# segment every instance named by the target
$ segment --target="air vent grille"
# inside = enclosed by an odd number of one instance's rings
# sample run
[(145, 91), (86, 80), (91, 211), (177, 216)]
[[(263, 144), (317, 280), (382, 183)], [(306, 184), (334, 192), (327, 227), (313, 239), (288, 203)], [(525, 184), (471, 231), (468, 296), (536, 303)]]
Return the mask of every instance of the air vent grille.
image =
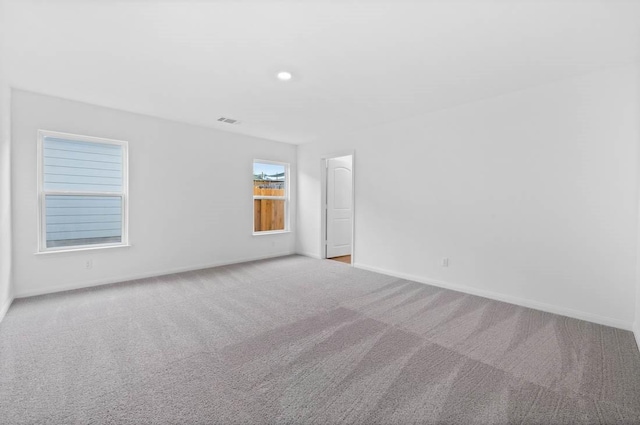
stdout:
[(217, 121), (226, 123), (231, 124), (236, 124), (236, 125), (240, 123), (240, 121), (238, 120), (225, 117), (221, 117), (217, 119)]

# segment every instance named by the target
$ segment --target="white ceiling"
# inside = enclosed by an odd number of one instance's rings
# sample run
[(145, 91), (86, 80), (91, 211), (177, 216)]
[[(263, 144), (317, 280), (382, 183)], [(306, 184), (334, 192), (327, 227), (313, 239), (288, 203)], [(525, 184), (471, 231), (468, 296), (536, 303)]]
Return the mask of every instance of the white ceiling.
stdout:
[[(196, 1), (4, 0), (7, 78), (14, 87), (105, 106), (297, 144), (475, 100), (611, 66), (636, 62), (640, 57), (640, 1), (353, 1)], [(295, 79), (284, 84), (274, 77), (279, 70), (292, 71)], [(221, 115), (241, 120), (239, 127), (215, 122)]]

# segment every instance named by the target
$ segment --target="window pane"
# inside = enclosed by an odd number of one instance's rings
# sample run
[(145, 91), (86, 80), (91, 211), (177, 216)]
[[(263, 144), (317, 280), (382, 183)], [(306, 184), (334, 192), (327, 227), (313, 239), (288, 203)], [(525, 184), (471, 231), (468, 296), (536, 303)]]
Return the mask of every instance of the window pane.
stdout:
[(260, 199), (254, 199), (254, 231), (285, 230), (285, 200)]
[(52, 137), (44, 137), (43, 152), (44, 191), (79, 191), (122, 192), (122, 183), (123, 149), (121, 145), (75, 141)]
[(254, 162), (253, 170), (254, 186), (254, 196), (285, 196), (286, 172), (285, 165)]
[(120, 243), (122, 239), (122, 197), (108, 196), (79, 196), (57, 195), (45, 195), (46, 217), (46, 248), (113, 243)]

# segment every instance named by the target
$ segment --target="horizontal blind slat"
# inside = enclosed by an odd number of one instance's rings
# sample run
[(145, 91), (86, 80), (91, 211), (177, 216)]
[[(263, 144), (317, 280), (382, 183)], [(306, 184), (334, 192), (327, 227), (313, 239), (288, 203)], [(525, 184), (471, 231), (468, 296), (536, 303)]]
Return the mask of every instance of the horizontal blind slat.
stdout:
[(103, 208), (107, 207), (115, 208), (119, 208), (121, 204), (121, 197), (111, 197), (113, 198), (91, 199), (84, 200), (80, 199), (72, 199), (68, 200), (62, 199), (52, 199), (48, 198), (46, 204), (47, 208), (75, 208), (79, 207), (86, 208)]
[(97, 177), (122, 178), (122, 170), (109, 170), (93, 168), (70, 167), (66, 166), (61, 166), (45, 165), (43, 171), (45, 175), (58, 175), (92, 177)]
[(122, 189), (122, 186), (108, 185), (87, 184), (75, 183), (56, 183), (50, 182), (45, 184), (45, 190), (54, 191), (64, 191), (87, 192), (112, 192), (121, 193)]
[(48, 148), (44, 148), (44, 158), (49, 158), (68, 159), (85, 161), (90, 162), (113, 163), (121, 163), (120, 157), (112, 155), (99, 154), (83, 152), (56, 149)]
[(114, 155), (118, 155), (121, 150), (121, 146), (117, 145), (94, 142), (76, 141), (53, 137), (45, 137), (45, 142), (50, 143), (50, 146), (58, 149), (71, 150), (92, 153), (101, 153)]
[(100, 176), (97, 177), (93, 176), (72, 176), (61, 174), (52, 174), (44, 173), (44, 183), (65, 183), (74, 184), (95, 185), (122, 186), (122, 178), (120, 177), (115, 178)]
[(64, 246), (65, 241), (77, 240), (87, 244), (107, 243), (106, 240), (121, 239), (122, 235), (122, 212), (123, 198), (106, 196), (56, 195), (45, 195), (45, 201), (46, 239), (47, 247)]
[(51, 208), (47, 207), (46, 212), (47, 216), (57, 216), (90, 215), (102, 215), (106, 214), (121, 215), (121, 210), (119, 206), (115, 208), (111, 207), (107, 208), (108, 207), (94, 208), (89, 207), (59, 208)]
[(86, 169), (103, 170), (113, 170), (121, 172), (122, 168), (121, 164), (109, 163), (95, 163), (87, 164), (83, 161), (70, 159), (50, 158), (44, 158), (44, 166), (62, 166), (70, 168)]
[(47, 225), (67, 224), (100, 223), (109, 223), (118, 222), (122, 219), (120, 214), (114, 214), (112, 215), (70, 215), (64, 216), (60, 215), (50, 216), (48, 218)]
[(59, 224), (55, 224), (49, 223), (47, 227), (47, 233), (69, 232), (90, 231), (119, 230), (121, 227), (121, 221), (116, 221), (114, 222), (91, 222), (81, 223)]
[(43, 157), (44, 169), (44, 191), (123, 192), (123, 177), (122, 173), (123, 157), (123, 151), (122, 146), (91, 142), (71, 141), (59, 138), (45, 137)]
[(47, 232), (47, 240), (58, 240), (73, 239), (90, 238), (109, 237), (120, 236), (121, 234), (120, 229), (115, 229), (113, 230), (88, 230), (84, 231), (54, 232)]

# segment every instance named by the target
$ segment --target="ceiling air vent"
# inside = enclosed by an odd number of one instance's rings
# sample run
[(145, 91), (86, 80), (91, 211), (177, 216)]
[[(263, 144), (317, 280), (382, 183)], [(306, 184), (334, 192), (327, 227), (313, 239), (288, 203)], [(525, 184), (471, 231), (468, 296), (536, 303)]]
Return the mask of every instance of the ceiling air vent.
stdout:
[(217, 121), (226, 123), (231, 124), (238, 124), (241, 122), (238, 120), (225, 117), (221, 117), (217, 119)]

